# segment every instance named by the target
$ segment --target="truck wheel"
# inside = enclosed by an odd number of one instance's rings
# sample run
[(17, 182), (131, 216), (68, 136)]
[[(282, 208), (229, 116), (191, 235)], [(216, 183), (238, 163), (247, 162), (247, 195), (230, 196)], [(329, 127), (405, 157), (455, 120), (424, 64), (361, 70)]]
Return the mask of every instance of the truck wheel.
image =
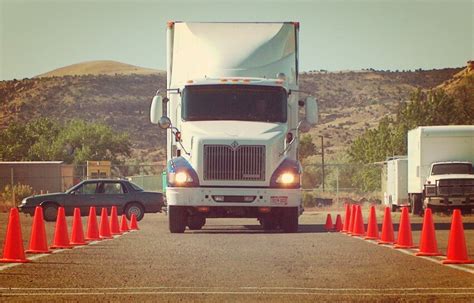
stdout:
[(168, 211), (169, 219), (169, 229), (171, 233), (182, 233), (185, 231), (187, 223), (187, 213), (185, 208), (177, 206), (169, 206), (169, 213)]
[(290, 208), (286, 208), (283, 212), (282, 216), (281, 217), (280, 226), (286, 234), (287, 233), (294, 233), (298, 231), (298, 222), (299, 216), (298, 209), (297, 207), (294, 207)]
[(422, 201), (422, 197), (419, 195), (412, 195), (411, 198), (411, 211), (413, 215), (422, 215), (423, 208)]
[(391, 211), (393, 212), (397, 212), (398, 210), (398, 206), (393, 204), (391, 204)]
[(206, 221), (206, 217), (205, 217), (201, 215), (191, 215), (193, 216), (188, 216), (187, 221), (187, 226), (188, 226), (190, 230), (200, 230), (205, 225)]
[(261, 224), (263, 229), (266, 230), (274, 230), (278, 228), (278, 221), (276, 217), (275, 216), (267, 215), (269, 216), (262, 217), (261, 220)]

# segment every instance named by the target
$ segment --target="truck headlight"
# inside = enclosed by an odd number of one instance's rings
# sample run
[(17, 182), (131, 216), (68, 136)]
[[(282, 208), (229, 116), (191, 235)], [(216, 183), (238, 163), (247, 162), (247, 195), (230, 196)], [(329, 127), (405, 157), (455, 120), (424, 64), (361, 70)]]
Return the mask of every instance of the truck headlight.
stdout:
[(172, 187), (195, 187), (199, 186), (199, 180), (198, 176), (196, 172), (189, 163), (189, 162), (182, 157), (172, 159), (168, 164), (167, 171), (167, 186)]
[(301, 167), (298, 161), (289, 158), (285, 158), (278, 167), (273, 173), (270, 180), (270, 188), (288, 188), (295, 189), (300, 188), (300, 177), (302, 172)]
[(175, 179), (176, 183), (181, 184), (188, 182), (193, 182), (193, 179), (185, 172), (179, 172), (175, 174)]
[(284, 173), (283, 173), (277, 178), (276, 183), (283, 184), (293, 184), (297, 182), (299, 183), (299, 175), (296, 175), (290, 172), (286, 172)]

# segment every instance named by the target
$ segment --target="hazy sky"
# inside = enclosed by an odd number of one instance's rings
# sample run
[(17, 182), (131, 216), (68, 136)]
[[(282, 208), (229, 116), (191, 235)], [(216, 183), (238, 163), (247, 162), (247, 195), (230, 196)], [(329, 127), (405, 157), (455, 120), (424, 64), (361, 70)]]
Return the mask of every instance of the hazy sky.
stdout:
[(339, 70), (368, 68), (385, 69), (424, 69), (463, 66), (467, 60), (474, 58), (473, 18), (474, 12), (473, 0), (418, 1), (412, 0), (383, 0), (363, 1), (347, 0), (305, 1), (291, 0), (267, 1), (263, 0), (183, 1), (92, 1), (0, 0), (0, 80), (34, 76), (62, 66), (90, 60), (114, 60), (145, 67), (165, 69), (165, 38), (166, 20), (200, 21), (300, 21), (300, 66), (303, 71), (316, 69)]

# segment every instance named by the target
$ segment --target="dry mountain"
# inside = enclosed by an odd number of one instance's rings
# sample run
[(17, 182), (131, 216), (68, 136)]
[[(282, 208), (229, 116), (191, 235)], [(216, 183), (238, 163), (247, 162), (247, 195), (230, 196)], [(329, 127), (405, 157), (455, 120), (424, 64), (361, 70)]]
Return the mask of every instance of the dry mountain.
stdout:
[[(143, 69), (125, 64), (108, 61), (96, 61), (73, 65), (47, 73), (31, 79), (4, 81), (0, 81), (0, 128), (5, 128), (11, 123), (19, 123), (38, 117), (50, 117), (66, 120), (76, 118), (106, 123), (118, 131), (130, 133), (135, 149), (142, 160), (157, 161), (162, 155), (162, 149), (165, 143), (163, 132), (149, 123), (149, 108), (151, 100), (156, 90), (165, 88), (166, 75), (155, 70)], [(461, 72), (462, 68), (448, 68), (440, 70), (397, 72), (376, 71), (344, 72), (311, 72), (300, 74), (301, 89), (312, 93), (320, 101), (321, 115), (321, 124), (310, 131), (316, 143), (319, 143), (318, 135), (325, 135), (328, 146), (328, 154), (334, 153), (348, 145), (355, 137), (366, 129), (374, 126), (385, 115), (393, 114), (399, 102), (408, 99), (413, 90), (434, 88)]]

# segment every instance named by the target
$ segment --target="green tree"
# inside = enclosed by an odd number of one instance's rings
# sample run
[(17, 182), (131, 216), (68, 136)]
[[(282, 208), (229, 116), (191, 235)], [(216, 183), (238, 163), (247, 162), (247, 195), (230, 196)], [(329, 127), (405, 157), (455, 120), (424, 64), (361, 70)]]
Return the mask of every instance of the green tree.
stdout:
[(312, 138), (310, 134), (305, 134), (300, 138), (299, 143), (299, 157), (300, 161), (302, 161), (308, 157), (312, 155), (316, 154), (317, 150), (316, 151), (317, 146), (313, 143)]
[(6, 129), (0, 132), (0, 160), (5, 161), (34, 161), (60, 160), (68, 163), (83, 164), (88, 160), (108, 160), (117, 163), (121, 156), (129, 156), (131, 151), (131, 144), (127, 134), (118, 133), (114, 131), (108, 126), (98, 123), (90, 123), (80, 120), (73, 120), (63, 125), (55, 120), (45, 118), (41, 118), (24, 124), (16, 123), (11, 125)]

